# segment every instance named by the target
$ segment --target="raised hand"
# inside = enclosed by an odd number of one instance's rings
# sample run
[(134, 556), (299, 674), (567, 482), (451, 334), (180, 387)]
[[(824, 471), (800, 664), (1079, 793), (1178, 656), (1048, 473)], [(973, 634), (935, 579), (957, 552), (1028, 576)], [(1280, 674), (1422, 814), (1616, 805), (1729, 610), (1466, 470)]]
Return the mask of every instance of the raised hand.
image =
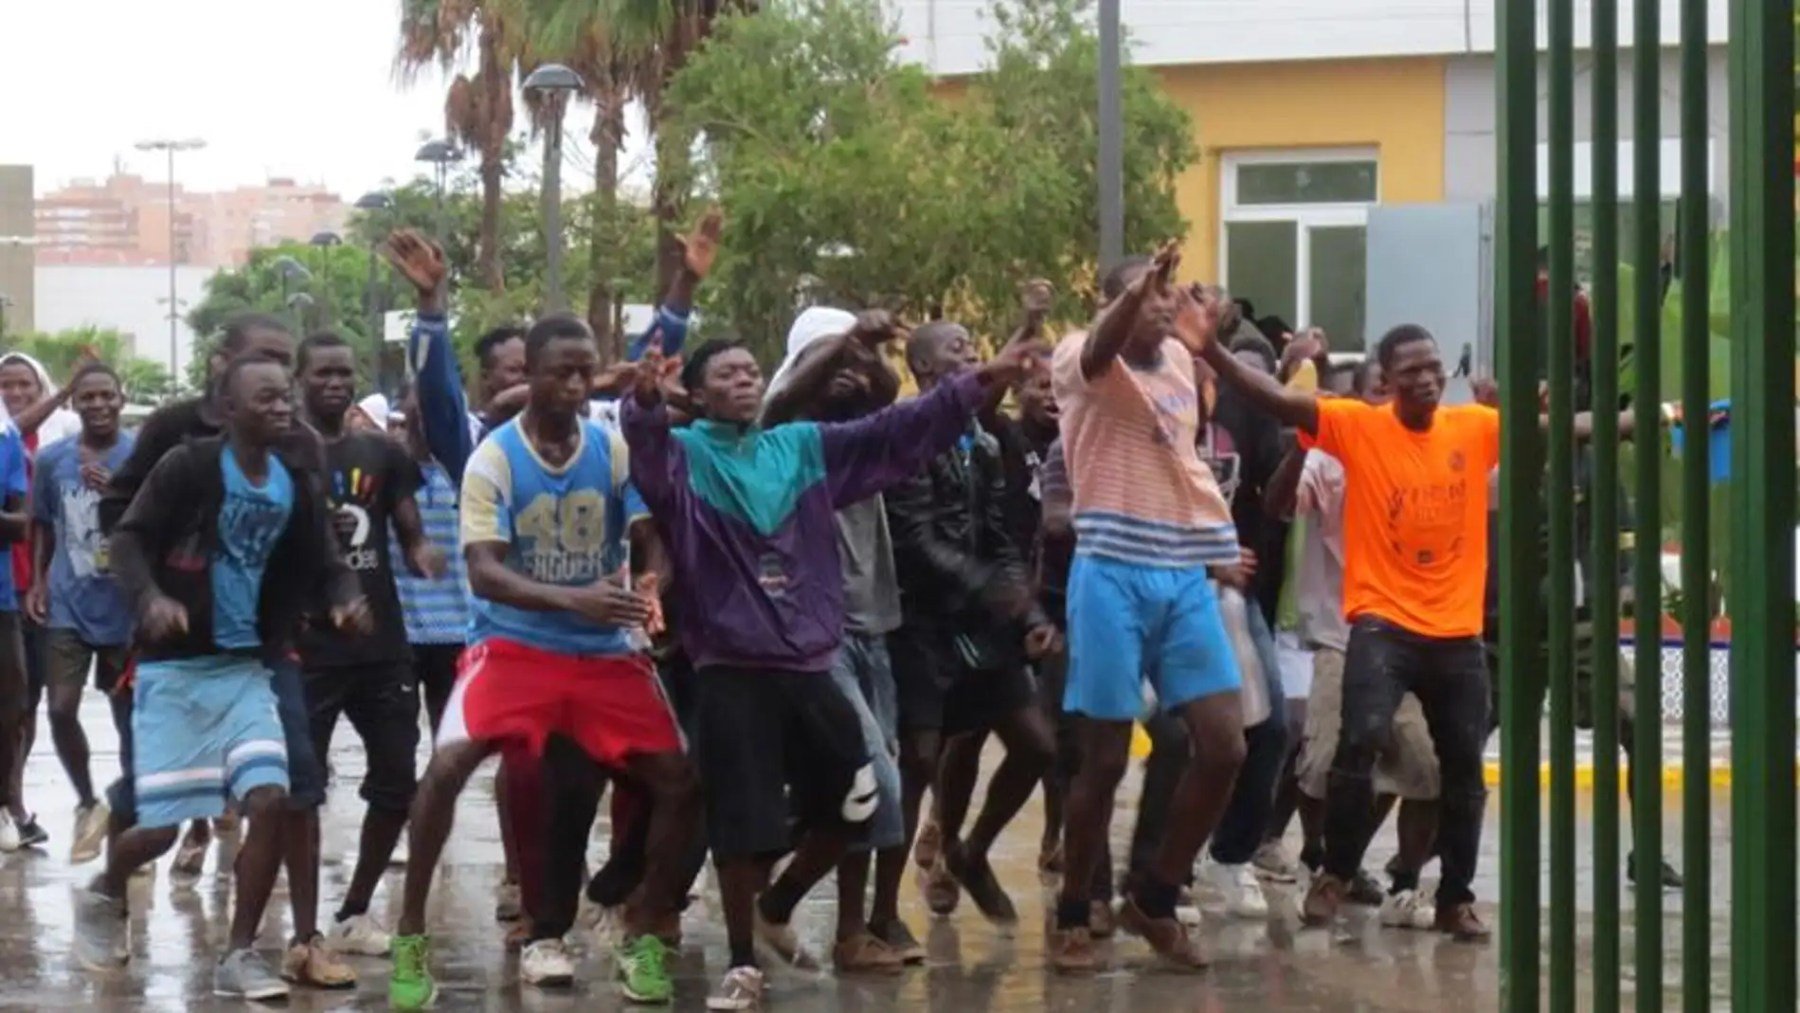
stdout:
[(1225, 296), (1215, 290), (1195, 286), (1175, 291), (1176, 307), (1173, 322), (1174, 336), (1195, 355), (1199, 355), (1220, 333), (1220, 306)]
[(677, 237), (677, 242), (683, 247), (685, 268), (697, 279), (705, 279), (712, 270), (720, 244), (723, 222), (722, 212), (714, 206), (703, 214), (693, 231), (687, 237)]
[(877, 348), (889, 341), (904, 334), (905, 330), (891, 313), (883, 309), (870, 309), (856, 314), (856, 322), (850, 332), (852, 338), (871, 349)]
[(379, 252), (397, 271), (409, 281), (423, 298), (435, 295), (447, 277), (448, 270), (442, 249), (413, 229), (402, 229), (394, 231), (379, 247)]

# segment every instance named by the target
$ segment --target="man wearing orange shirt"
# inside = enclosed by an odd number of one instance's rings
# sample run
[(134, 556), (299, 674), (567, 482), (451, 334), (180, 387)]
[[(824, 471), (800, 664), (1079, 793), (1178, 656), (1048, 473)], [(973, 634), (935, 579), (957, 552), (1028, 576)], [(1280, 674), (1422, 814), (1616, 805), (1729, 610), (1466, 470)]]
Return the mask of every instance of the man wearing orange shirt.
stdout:
[(1372, 769), (1403, 696), (1411, 691), (1421, 703), (1438, 753), (1442, 782), (1440, 837), (1443, 877), (1437, 896), (1436, 928), (1464, 940), (1484, 940), (1490, 933), (1474, 909), (1471, 885), (1478, 855), (1486, 794), (1482, 776), (1482, 751), (1488, 731), (1489, 686), (1481, 643), (1487, 550), (1488, 475), (1500, 458), (1499, 414), (1484, 405), (1440, 406), (1446, 376), (1436, 342), (1424, 328), (1406, 324), (1383, 335), (1376, 353), (1395, 398), (1385, 407), (1350, 399), (1324, 399), (1281, 387), (1273, 378), (1245, 367), (1220, 346), (1208, 346), (1203, 354), (1219, 375), (1284, 422), (1302, 430), (1302, 441), (1338, 458), (1346, 474), (1344, 517), (1344, 614), (1351, 627), (1345, 663), (1342, 732), (1329, 777), (1325, 867), (1306, 898), (1304, 915), (1311, 925), (1332, 921), (1361, 862), (1372, 805)]

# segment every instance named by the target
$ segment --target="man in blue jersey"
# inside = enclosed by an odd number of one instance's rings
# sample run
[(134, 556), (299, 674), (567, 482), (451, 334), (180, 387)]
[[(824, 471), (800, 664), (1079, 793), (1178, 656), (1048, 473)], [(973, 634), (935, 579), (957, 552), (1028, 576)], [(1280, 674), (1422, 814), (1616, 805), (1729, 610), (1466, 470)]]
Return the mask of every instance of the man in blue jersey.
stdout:
[(67, 388), (81, 424), (79, 435), (48, 444), (38, 455), (32, 499), (34, 579), (25, 601), (26, 616), (45, 628), (50, 725), (55, 748), (77, 796), (75, 839), (71, 847), (70, 863), (79, 864), (97, 858), (108, 827), (109, 808), (95, 793), (89, 763), (89, 746), (78, 712), (90, 666), (94, 669), (96, 687), (110, 699), (115, 726), (123, 742), (130, 739), (130, 693), (118, 691), (133, 619), (112, 577), (98, 517), (99, 498), (112, 474), (130, 456), (135, 440), (118, 426), (124, 401), (118, 376), (107, 366), (93, 363), (77, 371)]
[[(473, 599), (472, 639), (411, 813), (411, 851), (389, 995), (396, 1008), (418, 1008), (434, 996), (424, 912), (434, 870), (451, 827), (456, 797), (478, 764), (503, 746), (520, 748), (537, 760), (552, 733), (574, 740), (594, 761), (622, 772), (650, 796), (653, 805), (644, 887), (626, 904), (624, 937), (615, 955), (625, 994), (634, 1001), (667, 1002), (674, 991), (665, 964), (668, 951), (654, 927), (680, 900), (679, 861), (698, 817), (697, 784), (672, 713), (648, 659), (632, 650), (626, 630), (651, 620), (654, 601), (630, 586), (625, 538), (628, 525), (647, 514), (629, 485), (625, 446), (616, 432), (582, 417), (598, 366), (598, 349), (585, 323), (569, 315), (553, 315), (534, 324), (525, 341), (531, 392), (525, 412), (484, 439), (469, 460), (462, 487), (462, 539)], [(529, 980), (542, 985), (568, 985), (574, 973), (561, 939), (568, 927), (534, 915), (533, 936), (520, 960)], [(400, 243), (398, 263), (418, 283), (431, 269), (432, 253)]]
[(301, 462), (277, 451), (292, 422), (291, 379), (282, 362), (255, 358), (234, 360), (221, 382), (226, 438), (190, 441), (171, 451), (154, 467), (115, 530), (110, 546), (114, 571), (137, 618), (133, 723), (136, 826), (119, 834), (108, 851), (105, 868), (77, 898), (77, 956), (97, 969), (124, 965), (128, 958), (125, 886), (131, 874), (173, 846), (181, 822), (219, 816), (232, 799), (249, 814), (249, 828), (236, 862), (236, 900), (226, 953), (213, 973), (215, 993), (255, 1000), (286, 996), (287, 986), (252, 947), (280, 864), (289, 760), (265, 645), (295, 628), (301, 613), (324, 614), (335, 628), (366, 634), (371, 626), (367, 601), (326, 540), (322, 499)]

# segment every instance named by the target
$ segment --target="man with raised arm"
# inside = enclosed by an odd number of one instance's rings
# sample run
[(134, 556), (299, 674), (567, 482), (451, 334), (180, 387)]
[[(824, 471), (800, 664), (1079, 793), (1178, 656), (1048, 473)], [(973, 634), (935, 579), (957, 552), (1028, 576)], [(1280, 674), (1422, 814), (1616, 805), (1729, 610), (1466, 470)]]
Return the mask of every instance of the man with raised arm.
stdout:
[(1127, 261), (1106, 286), (1121, 294), (1105, 307), (1090, 332), (1070, 334), (1056, 347), (1053, 370), (1064, 452), (1072, 483), (1075, 555), (1066, 590), (1070, 660), (1063, 707), (1079, 719), (1080, 761), (1066, 800), (1063, 882), (1054, 917), (1051, 964), (1062, 973), (1091, 973), (1097, 965), (1090, 932), (1092, 878), (1110, 826), (1114, 795), (1127, 764), (1133, 722), (1143, 712), (1143, 682), (1148, 678), (1161, 705), (1186, 725), (1193, 748), (1170, 805), (1170, 821), (1154, 860), (1125, 894), (1118, 925), (1143, 937), (1171, 966), (1192, 971), (1208, 960), (1175, 913), (1177, 894), (1190, 876), (1200, 847), (1219, 822), (1245, 754), (1239, 672), (1219, 609), (1215, 578), (1242, 583), (1242, 556), (1227, 503), (1196, 449), (1199, 404), (1193, 356), (1213, 343), (1217, 312), (1171, 282), (1178, 255), (1170, 243), (1151, 261)]
[[(857, 714), (828, 674), (844, 639), (844, 584), (835, 514), (907, 478), (955, 442), (994, 386), (1011, 382), (1035, 363), (1028, 346), (1012, 344), (984, 368), (954, 378), (922, 397), (846, 423), (795, 422), (766, 429), (757, 424), (764, 395), (763, 373), (740, 343), (712, 341), (697, 348), (683, 369), (679, 391), (658, 349), (647, 353), (621, 414), (635, 482), (654, 514), (677, 575), (678, 633), (696, 668), (700, 689), (697, 745), (705, 790), (707, 830), (719, 875), (731, 966), (708, 1007), (748, 1010), (760, 1002), (764, 988), (752, 941), (758, 935), (790, 962), (802, 955), (789, 919), (806, 892), (842, 858), (854, 827), (873, 816), (879, 791)], [(697, 415), (691, 426), (675, 429), (665, 397), (680, 393)], [(760, 897), (772, 858), (791, 849), (795, 858)], [(789, 832), (789, 800), (803, 830), (796, 841)]]

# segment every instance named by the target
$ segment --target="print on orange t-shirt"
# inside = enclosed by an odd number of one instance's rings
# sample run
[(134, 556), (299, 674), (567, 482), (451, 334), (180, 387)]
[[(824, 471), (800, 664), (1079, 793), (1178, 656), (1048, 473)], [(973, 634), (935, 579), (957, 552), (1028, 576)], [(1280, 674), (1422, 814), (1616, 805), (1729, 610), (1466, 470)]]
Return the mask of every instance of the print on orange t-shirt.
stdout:
[(1488, 475), (1499, 458), (1499, 415), (1494, 409), (1478, 405), (1439, 407), (1427, 432), (1410, 431), (1397, 418), (1392, 405), (1374, 406), (1350, 399), (1321, 399), (1318, 434), (1304, 442), (1336, 457), (1344, 465), (1344, 617), (1378, 617), (1422, 636), (1445, 638), (1479, 636), (1483, 626), (1483, 601), (1487, 560)]

